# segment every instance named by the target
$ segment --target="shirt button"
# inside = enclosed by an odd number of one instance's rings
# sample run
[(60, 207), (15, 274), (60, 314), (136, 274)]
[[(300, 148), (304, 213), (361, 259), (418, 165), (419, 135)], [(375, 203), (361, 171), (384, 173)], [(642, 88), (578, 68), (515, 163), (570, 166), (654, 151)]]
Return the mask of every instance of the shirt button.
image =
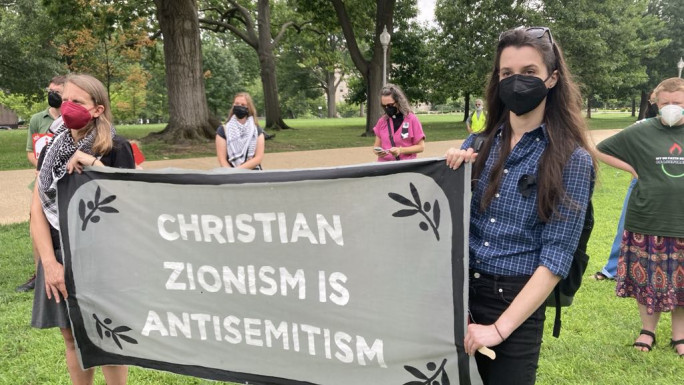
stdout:
[(499, 192), (498, 194), (497, 192), (495, 195), (496, 198), (499, 198), (500, 196)]
[(501, 289), (500, 287), (498, 290), (499, 293), (502, 293), (503, 291), (502, 287)]
[(473, 274), (474, 279), (475, 278), (480, 278), (480, 273), (476, 272)]
[(540, 141), (540, 138), (538, 138), (534, 139), (538, 142)]
[(505, 175), (506, 174), (509, 172), (508, 169), (504, 169), (503, 171)]
[(484, 246), (488, 246), (487, 247), (489, 246), (489, 242), (484, 242)]
[(490, 222), (495, 223), (496, 221), (496, 219), (495, 218), (491, 218), (490, 221)]

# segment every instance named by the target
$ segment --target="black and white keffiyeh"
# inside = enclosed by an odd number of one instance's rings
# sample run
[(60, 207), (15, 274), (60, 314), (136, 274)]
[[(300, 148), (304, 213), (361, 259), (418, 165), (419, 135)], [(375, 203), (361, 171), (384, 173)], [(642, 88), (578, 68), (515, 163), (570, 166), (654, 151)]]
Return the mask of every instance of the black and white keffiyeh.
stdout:
[[(78, 150), (93, 155), (92, 148), (96, 134), (96, 130), (93, 130), (77, 143), (75, 143), (69, 129), (63, 123), (57, 130), (53, 138), (44, 150), (45, 154), (38, 178), (38, 190), (44, 212), (49, 222), (55, 229), (59, 229), (57, 200), (57, 191), (56, 187), (57, 183), (66, 173), (67, 164), (73, 155)], [(112, 138), (115, 132), (112, 126)]]
[(227, 152), (228, 160), (234, 168), (242, 164), (247, 160), (253, 158), (255, 153), (257, 143), (258, 133), (253, 117), (248, 117), (244, 124), (240, 123), (234, 115), (230, 120), (226, 123), (224, 127), (226, 135), (227, 145)]

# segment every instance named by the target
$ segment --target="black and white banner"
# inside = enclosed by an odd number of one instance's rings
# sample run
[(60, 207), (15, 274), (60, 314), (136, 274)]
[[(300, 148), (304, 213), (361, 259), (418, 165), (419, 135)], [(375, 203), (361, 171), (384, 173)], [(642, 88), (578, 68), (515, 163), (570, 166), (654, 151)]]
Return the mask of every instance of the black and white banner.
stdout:
[(181, 170), (140, 171), (93, 168), (60, 181), (58, 192), (69, 312), (83, 367), (110, 364), (134, 365), (211, 379), (256, 384), (442, 384), (468, 384), (480, 381), (463, 349), (467, 303), (467, 232), (469, 219), (470, 167), (450, 170), (441, 158), (322, 169), (251, 172), (208, 172)]

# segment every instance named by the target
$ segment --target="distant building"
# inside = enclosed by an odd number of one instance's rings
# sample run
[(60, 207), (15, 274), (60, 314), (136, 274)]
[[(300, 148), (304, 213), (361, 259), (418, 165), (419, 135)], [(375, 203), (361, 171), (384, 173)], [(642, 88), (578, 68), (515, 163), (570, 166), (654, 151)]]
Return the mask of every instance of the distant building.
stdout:
[(16, 113), (8, 108), (0, 104), (0, 128), (9, 128), (16, 129), (18, 126), (18, 117)]

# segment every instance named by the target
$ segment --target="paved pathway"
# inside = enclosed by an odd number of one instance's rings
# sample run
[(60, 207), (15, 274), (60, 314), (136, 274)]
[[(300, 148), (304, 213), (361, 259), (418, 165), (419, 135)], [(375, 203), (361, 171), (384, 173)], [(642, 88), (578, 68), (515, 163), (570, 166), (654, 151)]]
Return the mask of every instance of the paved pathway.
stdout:
[[(359, 147), (357, 148), (348, 148), (266, 154), (262, 163), (265, 169), (287, 169), (321, 167), (327, 167), (374, 162), (375, 158), (370, 147)], [(27, 187), (34, 177), (35, 172), (31, 169), (0, 172), (0, 225), (27, 221), (29, 217), (29, 208), (31, 196), (31, 192)], [(218, 167), (218, 163), (214, 156), (204, 158), (198, 158), (152, 161), (144, 162), (143, 167), (147, 170), (169, 168), (178, 168), (202, 170), (207, 170)], [(423, 153), (419, 155), (420, 158), (435, 157), (442, 157), (449, 147), (460, 145), (462, 141), (427, 142)], [(620, 130), (596, 130), (591, 132), (594, 142), (597, 143)]]

